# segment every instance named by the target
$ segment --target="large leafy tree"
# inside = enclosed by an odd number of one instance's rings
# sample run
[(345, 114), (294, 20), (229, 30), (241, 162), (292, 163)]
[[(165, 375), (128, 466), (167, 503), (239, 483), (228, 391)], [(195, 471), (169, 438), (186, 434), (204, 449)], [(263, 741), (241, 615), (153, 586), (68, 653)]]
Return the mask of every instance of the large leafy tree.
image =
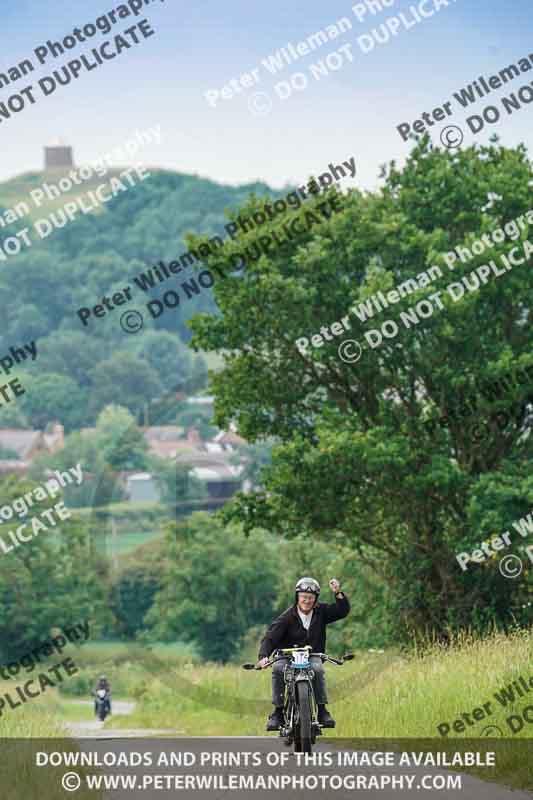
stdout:
[(192, 371), (192, 359), (189, 351), (177, 336), (164, 331), (149, 331), (142, 336), (137, 347), (137, 355), (148, 362), (157, 373), (163, 387), (167, 391), (174, 389), (181, 389), (190, 382)]
[[(344, 197), (342, 211), (253, 261), (250, 253), (245, 269), (236, 274), (231, 256), (259, 243), (257, 238), (280, 226), (279, 218), (237, 238), (209, 260), (219, 276), (214, 289), (222, 317), (201, 316), (193, 322), (193, 345), (224, 353), (225, 369), (211, 379), (216, 399), (216, 421), (222, 428), (234, 419), (241, 434), (251, 442), (274, 435), (282, 441), (266, 474), (264, 491), (241, 497), (225, 515), (243, 520), (249, 529), (259, 525), (293, 535), (302, 530), (325, 539), (338, 538), (389, 585), (388, 614), (399, 634), (432, 631), (444, 636), (450, 626), (484, 626), (490, 619), (509, 620), (509, 607), (527, 597), (528, 580), (513, 582), (502, 578), (494, 558), (461, 573), (454, 553), (475, 548), (487, 535), (499, 533), (531, 508), (533, 486), (530, 474), (532, 448), (526, 408), (504, 427), (490, 423), (483, 441), (474, 441), (459, 418), (448, 413), (486, 381), (494, 381), (512, 369), (533, 364), (530, 319), (532, 269), (525, 263), (454, 303), (444, 288), (517, 244), (506, 239), (450, 270), (440, 255), (475, 240), (528, 211), (531, 204), (532, 167), (524, 148), (473, 147), (454, 154), (433, 149), (426, 138), (415, 146), (402, 171), (393, 163), (383, 169), (384, 186), (370, 195), (354, 190)], [(347, 315), (350, 307), (418, 275), (436, 263), (443, 277), (411, 294), (366, 325), (350, 314), (351, 333), (301, 353), (294, 342)], [(400, 333), (376, 349), (366, 348), (357, 364), (343, 363), (337, 351), (343, 337), (365, 342), (364, 333), (387, 319), (397, 321)], [(407, 330), (399, 315), (434, 291), (441, 291), (442, 310)], [(323, 196), (308, 199), (305, 207), (319, 216)], [(449, 418), (432, 431), (424, 424), (425, 416)], [(253, 198), (241, 214), (261, 208)]]
[(161, 393), (162, 387), (157, 374), (153, 368), (143, 360), (131, 354), (122, 352), (111, 356), (108, 360), (100, 362), (94, 369), (91, 374), (93, 386), (91, 397), (90, 406), (93, 411), (98, 412), (106, 405), (117, 402), (129, 409), (134, 414), (138, 414), (149, 401)]
[(168, 526), (166, 547), (167, 565), (163, 578), (163, 585), (144, 621), (152, 627), (151, 636), (165, 640), (178, 639), (193, 642), (204, 658), (226, 662), (237, 651), (248, 628), (271, 621), (276, 595), (278, 566), (273, 543), (263, 541), (253, 532), (248, 540), (236, 526), (227, 531), (209, 515), (197, 513), (182, 523), (173, 523)]
[(44, 429), (48, 423), (60, 421), (68, 432), (75, 429), (84, 423), (86, 417), (87, 399), (86, 395), (78, 384), (70, 377), (55, 373), (42, 372), (38, 374), (24, 374), (21, 382), (25, 391), (19, 401), (19, 406), (34, 428)]
[(147, 465), (148, 445), (132, 414), (124, 407), (113, 405), (109, 405), (99, 414), (96, 425), (95, 435), (100, 447), (103, 459), (113, 470), (125, 470), (146, 469)]

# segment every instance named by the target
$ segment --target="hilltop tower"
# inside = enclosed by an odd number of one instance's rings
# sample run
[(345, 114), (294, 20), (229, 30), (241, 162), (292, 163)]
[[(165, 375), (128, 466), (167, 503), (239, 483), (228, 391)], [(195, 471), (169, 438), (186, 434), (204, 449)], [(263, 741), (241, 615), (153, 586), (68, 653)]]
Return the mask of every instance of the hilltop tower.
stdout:
[(72, 147), (61, 144), (53, 144), (44, 148), (45, 162), (45, 170), (63, 169), (72, 168), (74, 165), (73, 152)]

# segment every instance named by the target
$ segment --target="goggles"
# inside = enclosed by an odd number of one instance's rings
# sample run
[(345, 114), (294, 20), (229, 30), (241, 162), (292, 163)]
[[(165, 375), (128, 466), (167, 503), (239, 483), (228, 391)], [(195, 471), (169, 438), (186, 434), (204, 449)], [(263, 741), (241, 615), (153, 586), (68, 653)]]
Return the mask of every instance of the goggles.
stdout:
[(315, 594), (313, 595), (318, 595), (319, 591), (317, 590), (316, 585), (309, 585), (303, 584), (298, 586), (296, 590), (297, 593), (304, 592), (309, 592)]

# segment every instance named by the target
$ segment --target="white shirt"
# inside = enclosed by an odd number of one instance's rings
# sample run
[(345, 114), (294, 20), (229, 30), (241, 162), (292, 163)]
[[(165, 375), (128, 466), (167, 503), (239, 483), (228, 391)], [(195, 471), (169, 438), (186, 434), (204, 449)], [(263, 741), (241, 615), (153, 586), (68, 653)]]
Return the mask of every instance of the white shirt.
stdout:
[(300, 618), (305, 629), (308, 630), (310, 626), (312, 618), (313, 612), (313, 608), (308, 614), (304, 614), (298, 607), (297, 611)]

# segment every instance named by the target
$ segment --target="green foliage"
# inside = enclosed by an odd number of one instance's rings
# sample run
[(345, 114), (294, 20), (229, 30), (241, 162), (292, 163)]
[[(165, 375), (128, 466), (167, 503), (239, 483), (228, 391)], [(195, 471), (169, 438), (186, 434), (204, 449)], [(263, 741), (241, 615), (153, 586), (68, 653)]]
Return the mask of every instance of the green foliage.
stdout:
[[(53, 628), (68, 626), (86, 620), (91, 620), (93, 625), (90, 635), (94, 635), (96, 622), (103, 624), (109, 615), (105, 607), (106, 568), (102, 562), (93, 556), (86, 525), (73, 516), (39, 533), (38, 537), (3, 555), (0, 561), (0, 663), (21, 657), (48, 637)], [(1, 484), (2, 503), (7, 504), (36, 486), (29, 482), (9, 478)], [(30, 513), (33, 517), (45, 508), (51, 508), (56, 501), (50, 499), (34, 504)], [(3, 523), (1, 535), (5, 535), (10, 525)]]
[(193, 428), (197, 430), (202, 438), (206, 440), (213, 438), (217, 434), (217, 429), (211, 423), (213, 418), (211, 410), (204, 407), (193, 405), (188, 405), (177, 414), (176, 421), (177, 425), (181, 426), (186, 429)]
[(125, 470), (146, 469), (147, 461), (148, 445), (132, 414), (125, 408), (114, 405), (108, 405), (100, 414), (96, 423), (96, 437), (103, 460), (112, 470)]
[(141, 337), (137, 351), (137, 355), (147, 361), (157, 373), (163, 389), (167, 391), (172, 389), (183, 390), (191, 383), (193, 376), (193, 361), (189, 351), (175, 335), (162, 331), (150, 331)]
[(187, 388), (188, 391), (193, 394), (200, 392), (207, 387), (208, 381), (208, 368), (205, 360), (202, 356), (196, 355), (193, 361), (191, 376)]
[(20, 460), (18, 453), (14, 450), (9, 448), (4, 447), (0, 445), (0, 460)]
[(146, 614), (152, 606), (155, 594), (162, 588), (161, 565), (149, 562), (147, 563), (136, 563), (123, 570), (114, 582), (110, 595), (110, 606), (117, 620), (116, 632), (129, 638), (134, 638), (138, 632), (143, 629), (143, 621)]
[[(182, 345), (191, 339), (187, 321), (194, 313), (217, 309), (211, 292), (204, 291), (190, 300), (178, 314), (167, 314), (155, 322), (145, 319), (145, 329), (137, 336), (129, 336), (120, 328), (119, 317), (128, 306), (111, 309), (103, 318), (91, 318), (85, 327), (75, 312), (84, 307), (89, 309), (127, 286), (133, 286), (133, 305), (142, 311), (145, 304), (183, 281), (178, 275), (145, 294), (134, 286), (132, 278), (161, 260), (168, 263), (188, 249), (183, 237), (190, 231), (211, 235), (223, 233), (224, 208), (241, 206), (250, 190), (268, 191), (267, 185), (256, 183), (240, 187), (221, 186), (205, 179), (158, 170), (134, 189), (107, 203), (98, 214), (83, 215), (41, 242), (34, 242), (30, 252), (23, 252), (5, 264), (0, 279), (0, 304), (4, 310), (0, 338), (0, 350), (37, 339), (39, 372), (71, 379), (91, 400), (90, 408), (75, 391), (71, 410), (62, 406), (63, 393), (47, 391), (44, 421), (57, 418), (71, 431), (77, 424), (90, 425), (105, 405), (116, 401), (136, 414), (145, 403), (158, 395), (161, 389), (177, 385), (189, 393), (201, 390), (206, 385), (206, 368), (202, 357), (192, 359)], [(0, 185), (0, 194), (9, 208), (27, 196), (27, 192), (47, 179), (45, 174), (31, 173)], [(138, 353), (153, 372), (138, 371), (134, 361), (131, 377), (117, 369), (117, 363)], [(35, 414), (32, 426), (44, 420), (38, 413), (42, 401), (37, 384), (34, 398), (27, 398), (29, 407)], [(60, 206), (60, 201), (47, 201), (38, 211), (40, 216)], [(138, 391), (130, 391), (137, 376), (139, 380)], [(69, 420), (60, 417), (64, 410)]]
[(28, 419), (21, 411), (19, 406), (11, 403), (0, 408), (0, 428), (29, 429), (31, 426)]
[[(456, 419), (430, 434), (422, 423), (422, 409), (430, 405), (439, 417), (463, 401), (473, 384), (497, 378), (512, 367), (531, 364), (533, 333), (525, 322), (533, 278), (532, 270), (524, 264), (454, 304), (444, 289), (450, 283), (514, 246), (508, 239), (451, 271), (440, 256), (525, 213), (531, 205), (532, 168), (524, 148), (470, 147), (453, 155), (431, 147), (427, 138), (415, 146), (402, 171), (392, 164), (384, 171), (384, 188), (368, 195), (355, 190), (344, 196), (342, 210), (301, 236), (248, 263), (238, 277), (232, 270), (230, 255), (254, 244), (267, 230), (240, 233), (235, 241), (211, 257), (209, 263), (227, 276), (216, 281), (214, 291), (222, 316), (202, 316), (193, 322), (193, 346), (224, 353), (225, 368), (211, 378), (219, 427), (238, 419), (239, 433), (252, 442), (267, 436), (279, 437), (271, 467), (263, 471), (264, 490), (242, 496), (225, 510), (225, 519), (243, 521), (247, 529), (276, 529), (290, 537), (305, 531), (317, 539), (340, 541), (388, 587), (383, 600), (387, 624), (402, 638), (431, 633), (446, 639), (449, 628), (472, 625), (482, 631), (494, 620), (505, 626), (510, 607), (531, 594), (529, 581), (503, 581), (495, 560), (461, 573), (454, 556), (463, 548), (474, 549), (487, 532), (496, 533), (532, 507), (531, 473), (532, 443), (526, 411), (502, 431), (493, 425), (482, 442), (474, 441)], [(422, 273), (431, 263), (441, 266), (442, 277), (386, 309), (386, 317), (398, 323), (400, 334), (375, 351), (367, 348), (355, 366), (339, 360), (337, 339), (301, 354), (294, 342), (345, 316), (353, 305)], [(407, 331), (399, 314), (439, 289), (445, 309)], [(350, 314), (351, 337), (364, 343), (365, 330), (384, 321), (385, 315), (366, 326)], [(315, 209), (331, 194), (307, 200), (306, 209)], [(259, 208), (252, 199), (243, 213)]]
[(95, 365), (102, 360), (103, 353), (101, 344), (84, 332), (59, 330), (54, 332), (38, 343), (38, 364), (40, 372), (50, 372), (70, 377), (81, 387), (86, 390), (91, 386), (90, 374)]
[(25, 414), (33, 428), (44, 429), (49, 422), (60, 421), (64, 426), (66, 431), (70, 431), (81, 426), (86, 417), (87, 399), (86, 394), (76, 383), (73, 379), (60, 374), (41, 372), (37, 374), (25, 375), (22, 382), (26, 393), (20, 397), (19, 402), (21, 410)]
[(92, 372), (92, 386), (90, 406), (94, 412), (106, 405), (117, 402), (130, 410), (136, 416), (150, 400), (158, 395), (163, 390), (156, 371), (143, 360), (131, 354), (117, 353), (107, 360), (99, 363)]
[(184, 522), (167, 526), (166, 552), (169, 564), (163, 578), (163, 586), (145, 620), (151, 627), (151, 637), (165, 641), (177, 638), (195, 643), (204, 659), (226, 661), (240, 647), (242, 638), (251, 626), (272, 621), (276, 588), (277, 565), (274, 544), (253, 533), (248, 540), (236, 526), (224, 530), (216, 519), (205, 514), (195, 514)]
[(244, 461), (245, 467), (241, 475), (241, 480), (249, 480), (255, 486), (260, 486), (262, 482), (262, 469), (272, 463), (272, 443), (257, 442), (253, 444), (240, 446), (237, 453), (231, 459), (232, 463), (236, 465)]

